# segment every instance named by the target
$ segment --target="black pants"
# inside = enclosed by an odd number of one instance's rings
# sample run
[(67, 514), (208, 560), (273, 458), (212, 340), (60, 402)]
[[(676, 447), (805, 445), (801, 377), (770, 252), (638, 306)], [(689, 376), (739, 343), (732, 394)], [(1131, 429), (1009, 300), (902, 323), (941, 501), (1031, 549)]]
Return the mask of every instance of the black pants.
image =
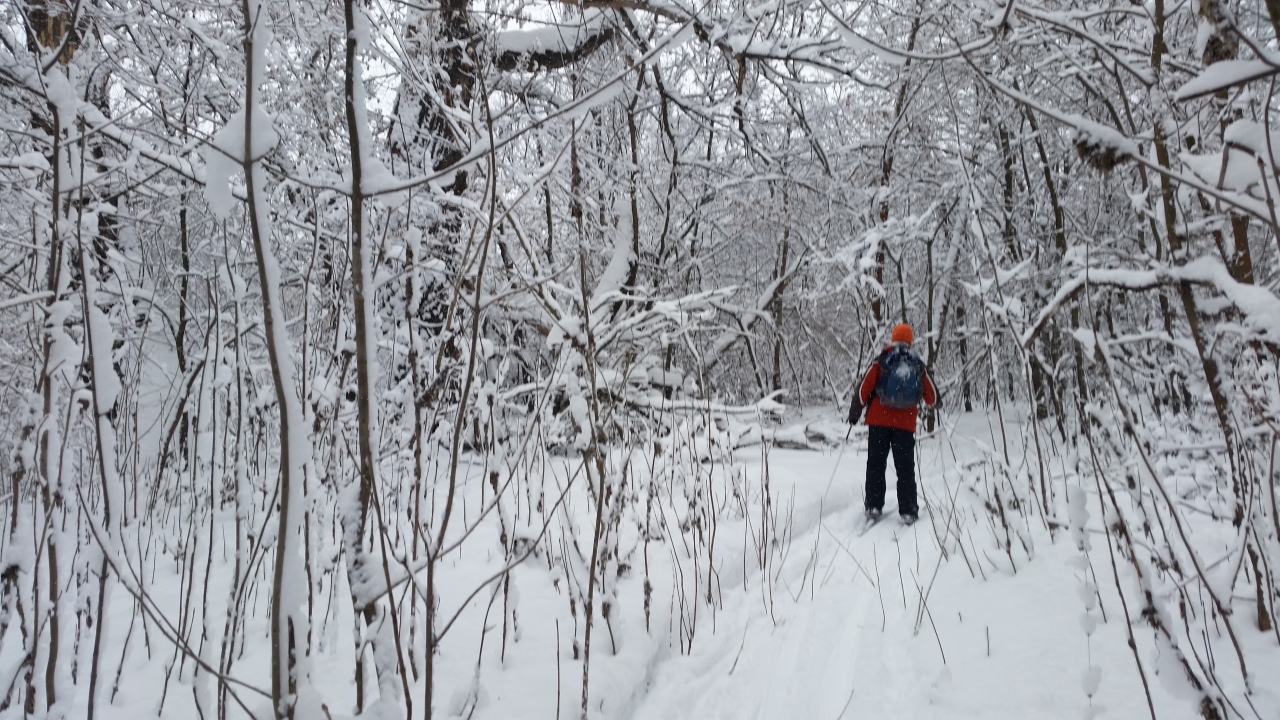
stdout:
[(897, 494), (899, 514), (918, 514), (917, 491), (914, 470), (915, 438), (913, 433), (896, 428), (869, 425), (868, 440), (868, 454), (865, 495), (865, 506), (869, 509), (882, 509), (885, 501), (887, 460), (891, 449), (897, 474)]

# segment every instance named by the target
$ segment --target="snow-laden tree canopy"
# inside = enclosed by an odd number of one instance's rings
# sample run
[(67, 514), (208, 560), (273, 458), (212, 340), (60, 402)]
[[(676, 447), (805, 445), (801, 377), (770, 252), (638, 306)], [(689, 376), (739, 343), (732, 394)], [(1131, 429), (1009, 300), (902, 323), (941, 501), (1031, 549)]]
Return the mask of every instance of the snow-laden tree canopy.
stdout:
[[(780, 583), (797, 512), (770, 489), (770, 448), (836, 446), (849, 436), (814, 417), (838, 417), (895, 323), (910, 323), (941, 398), (920, 431), (942, 444), (962, 419), (988, 418), (992, 445), (956, 461), (957, 492), (930, 500), (938, 561), (1013, 573), (1035, 561), (1035, 543), (1072, 543), (1109, 622), (1123, 622), (1146, 709), (1218, 718), (1275, 716), (1265, 672), (1276, 664), (1280, 547), (1275, 450), (1280, 431), (1280, 235), (1276, 95), (1280, 9), (1264, 2), (806, 2), (245, 0), (17, 0), (0, 7), (0, 438), (5, 503), (0, 546), (0, 717), (136, 717), (128, 687), (162, 687), (149, 711), (160, 717), (484, 717), (489, 652), (505, 667), (564, 659), (565, 712), (620, 717), (621, 637), (687, 652), (710, 634), (727, 591), (756, 582), (768, 598)], [(1178, 705), (1152, 694), (1152, 674), (1176, 678)], [(520, 613), (520, 586), (539, 596), (537, 619)], [(1101, 681), (1090, 663), (1083, 684), (1090, 708)]]

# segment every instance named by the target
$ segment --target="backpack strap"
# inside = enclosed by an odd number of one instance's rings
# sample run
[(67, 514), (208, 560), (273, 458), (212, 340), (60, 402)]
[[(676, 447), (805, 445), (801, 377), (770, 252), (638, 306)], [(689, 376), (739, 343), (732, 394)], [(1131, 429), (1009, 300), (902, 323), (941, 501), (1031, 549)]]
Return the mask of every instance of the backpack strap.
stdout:
[(899, 347), (895, 344), (891, 344), (888, 348), (884, 349), (876, 358), (875, 363), (879, 371), (879, 375), (875, 384), (872, 389), (869, 397), (873, 398), (877, 397), (881, 386), (885, 381), (885, 361), (891, 353)]

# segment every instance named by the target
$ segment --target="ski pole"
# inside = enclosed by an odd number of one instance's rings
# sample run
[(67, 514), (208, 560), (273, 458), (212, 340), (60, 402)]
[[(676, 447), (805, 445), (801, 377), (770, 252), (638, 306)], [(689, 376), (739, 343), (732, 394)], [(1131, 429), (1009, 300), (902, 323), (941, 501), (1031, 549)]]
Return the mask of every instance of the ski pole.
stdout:
[(838, 471), (839, 465), (847, 446), (847, 442), (851, 434), (853, 425), (851, 423), (849, 430), (846, 434), (845, 443), (842, 444), (835, 461), (830, 478), (822, 496), (824, 502), (828, 494), (831, 486)]

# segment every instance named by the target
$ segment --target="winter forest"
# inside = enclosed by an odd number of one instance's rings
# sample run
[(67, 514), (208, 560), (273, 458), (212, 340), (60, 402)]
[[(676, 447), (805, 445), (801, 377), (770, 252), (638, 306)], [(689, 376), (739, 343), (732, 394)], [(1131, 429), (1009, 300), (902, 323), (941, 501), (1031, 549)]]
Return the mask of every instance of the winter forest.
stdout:
[[(1280, 2), (1239, 0), (6, 0), (0, 21), (0, 718), (398, 719), (485, 718), (1179, 718), (1271, 720), (1280, 716), (1280, 478), (1280, 117)], [(910, 528), (888, 520), (860, 533), (867, 428), (844, 422), (851, 395), (896, 323), (910, 323), (940, 397), (918, 431), (921, 520)]]

